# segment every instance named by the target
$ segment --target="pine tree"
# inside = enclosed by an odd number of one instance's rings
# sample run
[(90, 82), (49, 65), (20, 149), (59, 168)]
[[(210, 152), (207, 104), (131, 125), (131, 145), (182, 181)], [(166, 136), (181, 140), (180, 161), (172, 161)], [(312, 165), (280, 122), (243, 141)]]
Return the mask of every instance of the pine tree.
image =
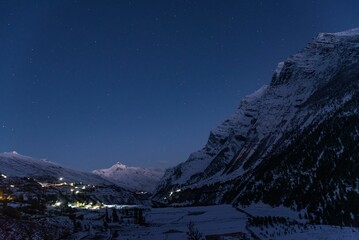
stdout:
[(105, 218), (105, 222), (109, 223), (110, 221), (110, 219), (108, 213), (108, 209), (106, 208)]
[(186, 232), (187, 236), (187, 239), (190, 240), (201, 240), (203, 239), (202, 232), (201, 234), (197, 228), (196, 229), (193, 222), (191, 220), (187, 226), (188, 226), (188, 231)]
[(114, 207), (112, 210), (112, 216), (113, 222), (114, 222), (118, 223), (119, 221), (119, 217), (116, 209)]

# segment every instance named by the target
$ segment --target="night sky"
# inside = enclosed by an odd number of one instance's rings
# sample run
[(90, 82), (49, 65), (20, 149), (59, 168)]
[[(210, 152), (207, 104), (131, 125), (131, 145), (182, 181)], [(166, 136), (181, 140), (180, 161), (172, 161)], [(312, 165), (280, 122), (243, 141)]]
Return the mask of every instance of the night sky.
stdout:
[(0, 152), (17, 151), (22, 154), (51, 160), (66, 166), (87, 171), (99, 168), (107, 168), (119, 161), (132, 166), (170, 167), (186, 160), (191, 152), (199, 149), (206, 143), (209, 132), (235, 111), (241, 99), (265, 84), (269, 84), (273, 71), (278, 63), (299, 50), (320, 32), (334, 32), (359, 27), (359, 1), (287, 1), (261, 1), (219, 0), (187, 1), (183, 0), (141, 1), (17, 1), (0, 1)]

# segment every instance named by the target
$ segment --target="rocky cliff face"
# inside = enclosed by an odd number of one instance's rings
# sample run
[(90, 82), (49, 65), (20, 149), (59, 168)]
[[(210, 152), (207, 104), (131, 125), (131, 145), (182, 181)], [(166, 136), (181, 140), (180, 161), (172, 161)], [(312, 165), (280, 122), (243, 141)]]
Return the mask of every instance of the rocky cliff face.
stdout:
[(306, 217), (314, 222), (351, 225), (359, 226), (359, 209), (355, 206), (359, 201), (359, 157), (358, 153), (359, 123), (359, 28), (339, 33), (322, 33), (302, 50), (279, 64), (270, 84), (243, 99), (235, 114), (226, 120), (221, 125), (211, 132), (207, 143), (203, 149), (190, 155), (187, 161), (167, 171), (153, 197), (154, 202), (166, 204), (213, 204), (220, 203), (247, 204), (260, 201), (274, 205), (283, 205), (298, 210), (304, 210)]

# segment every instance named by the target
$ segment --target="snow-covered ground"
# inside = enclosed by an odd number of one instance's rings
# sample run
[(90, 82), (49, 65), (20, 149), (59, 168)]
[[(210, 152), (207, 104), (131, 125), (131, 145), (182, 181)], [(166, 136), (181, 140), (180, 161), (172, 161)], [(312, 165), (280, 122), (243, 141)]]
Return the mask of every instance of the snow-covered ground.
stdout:
[[(320, 240), (359, 240), (359, 229), (357, 228), (322, 225), (313, 225), (297, 221), (290, 217), (292, 213), (284, 208), (272, 208), (273, 211), (278, 210), (279, 212), (271, 212), (269, 207), (260, 204), (251, 206), (245, 210), (238, 208), (234, 208), (230, 205), (223, 205), (175, 208), (142, 208), (145, 215), (146, 226), (136, 224), (135, 217), (137, 211), (130, 211), (134, 207), (140, 210), (141, 206), (122, 206), (116, 205), (98, 209), (75, 208), (66, 210), (49, 206), (47, 216), (32, 216), (32, 222), (11, 218), (0, 218), (0, 222), (3, 227), (0, 230), (0, 239), (43, 239), (45, 235), (63, 239), (63, 235), (67, 239), (75, 240), (84, 239), (126, 239), (131, 240), (135, 239), (148, 240), (182, 240), (187, 239), (188, 225), (191, 221), (195, 227), (202, 235), (203, 239), (217, 239), (226, 240), (241, 239), (256, 240), (260, 239), (287, 240), (311, 239)], [(113, 212), (117, 212), (121, 220), (115, 221)], [(35, 232), (28, 231), (32, 227), (29, 223), (33, 223), (35, 227)], [(260, 220), (267, 219), (256, 224), (254, 219)], [(51, 229), (51, 234), (47, 235), (46, 229)], [(268, 221), (269, 215), (272, 220)]]
[(120, 233), (121, 239), (146, 239), (150, 240), (155, 239), (169, 239), (173, 240), (180, 239), (186, 239), (187, 226), (190, 221), (192, 221), (197, 229), (203, 234), (203, 236), (207, 235), (231, 233), (246, 232), (245, 228), (247, 217), (244, 213), (240, 212), (228, 205), (216, 205), (218, 206), (171, 208), (153, 208), (148, 214), (146, 220), (150, 225), (150, 227), (135, 226), (129, 226), (123, 227)]
[[(240, 207), (240, 209), (253, 216), (259, 217), (264, 216), (262, 217), (268, 216), (283, 217), (292, 219), (302, 223), (303, 223), (307, 222), (303, 219), (299, 218), (299, 213), (301, 212), (294, 211), (289, 208), (283, 206), (273, 207), (267, 204), (261, 203), (263, 202), (257, 202), (259, 203), (252, 204), (248, 206)], [(304, 210), (302, 214), (304, 217)]]
[(341, 227), (321, 225), (318, 225), (314, 228), (308, 229), (304, 231), (300, 231), (287, 234), (288, 235), (277, 236), (273, 239), (282, 240), (294, 240), (304, 239), (327, 240), (358, 240), (359, 238), (359, 233), (358, 229), (354, 229), (349, 227)]
[(252, 227), (251, 230), (261, 239), (286, 240), (299, 240), (303, 239), (324, 240), (359, 240), (359, 230), (354, 228), (348, 227), (344, 227), (324, 225), (305, 225), (277, 224), (272, 226), (272, 225), (257, 227)]
[[(254, 239), (251, 232), (261, 239), (279, 239), (277, 240), (291, 239), (295, 240), (302, 239), (331, 240), (353, 240), (359, 239), (359, 230), (355, 228), (319, 225), (316, 226), (302, 223), (294, 224), (290, 221), (286, 223), (255, 227), (248, 224), (248, 220), (249, 216), (245, 213), (237, 210), (229, 205), (217, 205), (215, 206), (185, 207), (183, 208), (155, 208), (148, 212), (146, 217), (146, 221), (151, 226), (147, 227), (135, 225), (121, 226), (120, 235), (120, 239), (141, 239), (145, 240), (159, 239), (180, 240), (187, 239), (188, 223), (192, 221), (195, 227), (202, 233), (203, 237), (210, 235), (221, 235), (225, 239), (243, 239), (243, 235), (249, 239)], [(257, 205), (245, 210), (251, 210), (253, 216), (260, 216), (262, 210), (269, 214), (270, 210), (267, 206), (261, 205)], [(276, 215), (290, 216), (290, 210), (283, 209)]]

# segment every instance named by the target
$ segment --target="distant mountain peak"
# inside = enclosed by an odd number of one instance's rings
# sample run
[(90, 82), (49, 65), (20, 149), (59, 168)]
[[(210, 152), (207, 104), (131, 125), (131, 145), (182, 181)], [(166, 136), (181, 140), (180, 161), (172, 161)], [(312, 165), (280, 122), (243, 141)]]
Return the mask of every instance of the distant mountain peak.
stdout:
[(347, 30), (341, 32), (331, 33), (320, 33), (319, 36), (328, 35), (341, 36), (359, 36), (359, 28), (355, 28)]
[(124, 164), (118, 161), (117, 163), (110, 167), (111, 168), (94, 170), (93, 173), (99, 175), (108, 179), (123, 187), (134, 190), (139, 191), (143, 191), (152, 192), (162, 176), (164, 175), (164, 171), (159, 169), (146, 168), (138, 167), (131, 167)]
[(112, 168), (119, 168), (124, 169), (128, 167), (128, 166), (120, 162), (117, 162), (116, 164), (111, 167)]
[(13, 155), (22, 155), (20, 154), (16, 151), (11, 151), (9, 152), (4, 152), (4, 154)]

